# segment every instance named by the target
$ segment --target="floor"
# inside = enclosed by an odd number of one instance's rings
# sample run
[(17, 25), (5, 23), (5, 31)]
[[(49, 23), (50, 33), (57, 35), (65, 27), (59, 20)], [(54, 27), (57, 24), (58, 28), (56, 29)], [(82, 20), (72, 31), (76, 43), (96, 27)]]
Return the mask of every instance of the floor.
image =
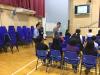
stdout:
[[(27, 46), (19, 47), (19, 51), (18, 53), (15, 47), (14, 50), (14, 54), (11, 53), (10, 48), (7, 53), (4, 52), (0, 53), (0, 75), (42, 75), (40, 74), (45, 75), (79, 75), (79, 71), (78, 73), (74, 73), (70, 65), (69, 66), (67, 69), (63, 70), (63, 71), (56, 67), (57, 66), (51, 67), (49, 68), (48, 72), (46, 72), (46, 68), (43, 64), (42, 65), (40, 61), (39, 63), (37, 71), (35, 67), (36, 66), (36, 62), (37, 58), (35, 56), (35, 50), (34, 45), (31, 45)], [(44, 42), (47, 43), (51, 41), (51, 39), (49, 39)], [(96, 74), (92, 72), (88, 75), (94, 75)], [(82, 75), (85, 75), (83, 70)]]

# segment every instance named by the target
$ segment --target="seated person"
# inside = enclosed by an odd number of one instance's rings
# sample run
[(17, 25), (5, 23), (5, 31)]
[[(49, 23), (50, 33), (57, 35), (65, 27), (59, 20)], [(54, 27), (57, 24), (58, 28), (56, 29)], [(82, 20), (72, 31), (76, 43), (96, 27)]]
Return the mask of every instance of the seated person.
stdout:
[(96, 36), (96, 42), (98, 43), (99, 47), (100, 50), (100, 30), (99, 30), (97, 35)]
[[(79, 56), (80, 50), (77, 46), (77, 42), (75, 38), (71, 38), (69, 41), (69, 43), (67, 45), (66, 50), (69, 51), (76, 52)], [(74, 70), (74, 72), (77, 72), (77, 66), (79, 65), (72, 65), (72, 66)]]
[(69, 51), (77, 52), (78, 55), (80, 51), (80, 50), (78, 46), (77, 47), (77, 42), (75, 38), (71, 38), (69, 41), (69, 43), (67, 45), (66, 50)]
[(70, 37), (76, 39), (76, 42), (80, 49), (81, 51), (83, 48), (83, 38), (81, 34), (79, 33), (81, 32), (80, 29), (76, 29), (76, 32)]
[(96, 49), (97, 51), (99, 47), (99, 46), (97, 42), (96, 41), (96, 36), (92, 36), (92, 41), (94, 42), (94, 46)]
[(100, 30), (98, 30), (98, 34), (95, 36), (100, 36)]
[(53, 42), (51, 46), (51, 49), (58, 50), (62, 50), (60, 39), (58, 37), (54, 37), (56, 38), (53, 38)]
[[(97, 56), (98, 52), (95, 47), (95, 45), (94, 41), (87, 41), (86, 45), (83, 51), (83, 54), (86, 55), (90, 55)], [(86, 74), (87, 75), (89, 74), (87, 73), (89, 73), (91, 68), (86, 68), (85, 72)]]
[(68, 30), (68, 28), (65, 33), (65, 36), (69, 36), (70, 38), (71, 35)]
[(83, 49), (83, 54), (88, 55), (98, 56), (97, 55), (97, 50), (96, 49), (93, 41), (88, 41), (85, 46), (84, 51)]
[(38, 39), (37, 48), (35, 49), (40, 50), (48, 50), (48, 47), (44, 42), (43, 38), (40, 38)]
[(86, 40), (89, 41), (93, 40), (92, 39), (93, 33), (92, 34), (92, 29), (89, 29), (88, 32)]

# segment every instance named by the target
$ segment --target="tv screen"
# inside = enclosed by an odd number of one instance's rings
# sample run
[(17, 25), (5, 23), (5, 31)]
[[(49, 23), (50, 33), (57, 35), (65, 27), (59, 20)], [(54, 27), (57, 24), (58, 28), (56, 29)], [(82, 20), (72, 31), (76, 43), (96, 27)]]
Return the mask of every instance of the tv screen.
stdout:
[(75, 14), (79, 15), (80, 14), (88, 14), (90, 11), (90, 6), (88, 5), (77, 5), (79, 6), (75, 6)]

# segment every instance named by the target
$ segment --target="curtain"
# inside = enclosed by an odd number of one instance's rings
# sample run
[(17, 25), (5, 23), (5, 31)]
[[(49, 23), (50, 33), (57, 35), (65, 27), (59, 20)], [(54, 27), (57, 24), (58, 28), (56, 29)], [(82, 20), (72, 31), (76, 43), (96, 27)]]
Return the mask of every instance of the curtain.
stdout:
[(29, 9), (37, 11), (36, 12), (36, 16), (39, 17), (44, 17), (45, 15), (45, 0), (0, 0), (0, 4), (4, 4), (13, 6), (18, 7)]
[(35, 9), (34, 9), (36, 12), (36, 16), (40, 17), (44, 17), (45, 15), (45, 0), (35, 0)]
[(100, 7), (99, 10), (99, 23), (98, 27), (100, 28)]

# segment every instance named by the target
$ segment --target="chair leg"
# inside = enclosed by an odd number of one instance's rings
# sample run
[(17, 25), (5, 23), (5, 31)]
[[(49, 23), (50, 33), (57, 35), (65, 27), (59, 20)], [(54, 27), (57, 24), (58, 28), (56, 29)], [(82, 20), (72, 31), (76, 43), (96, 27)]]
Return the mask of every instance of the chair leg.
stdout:
[(81, 75), (82, 71), (82, 64), (79, 66), (81, 66), (80, 69), (80, 75)]
[(16, 44), (16, 48), (18, 51), (19, 52), (18, 44), (17, 46)]
[(37, 59), (36, 70), (37, 70), (38, 63), (39, 59)]
[(63, 75), (64, 65), (63, 61), (61, 64), (61, 74), (59, 75)]
[(46, 72), (48, 72), (49, 64), (49, 60), (46, 65)]
[[(100, 75), (100, 61), (99, 61), (99, 75)], [(99, 59), (100, 60), (100, 59)]]
[(10, 46), (12, 54), (13, 54), (13, 46)]
[(96, 65), (95, 71), (95, 75), (97, 75), (97, 67)]

